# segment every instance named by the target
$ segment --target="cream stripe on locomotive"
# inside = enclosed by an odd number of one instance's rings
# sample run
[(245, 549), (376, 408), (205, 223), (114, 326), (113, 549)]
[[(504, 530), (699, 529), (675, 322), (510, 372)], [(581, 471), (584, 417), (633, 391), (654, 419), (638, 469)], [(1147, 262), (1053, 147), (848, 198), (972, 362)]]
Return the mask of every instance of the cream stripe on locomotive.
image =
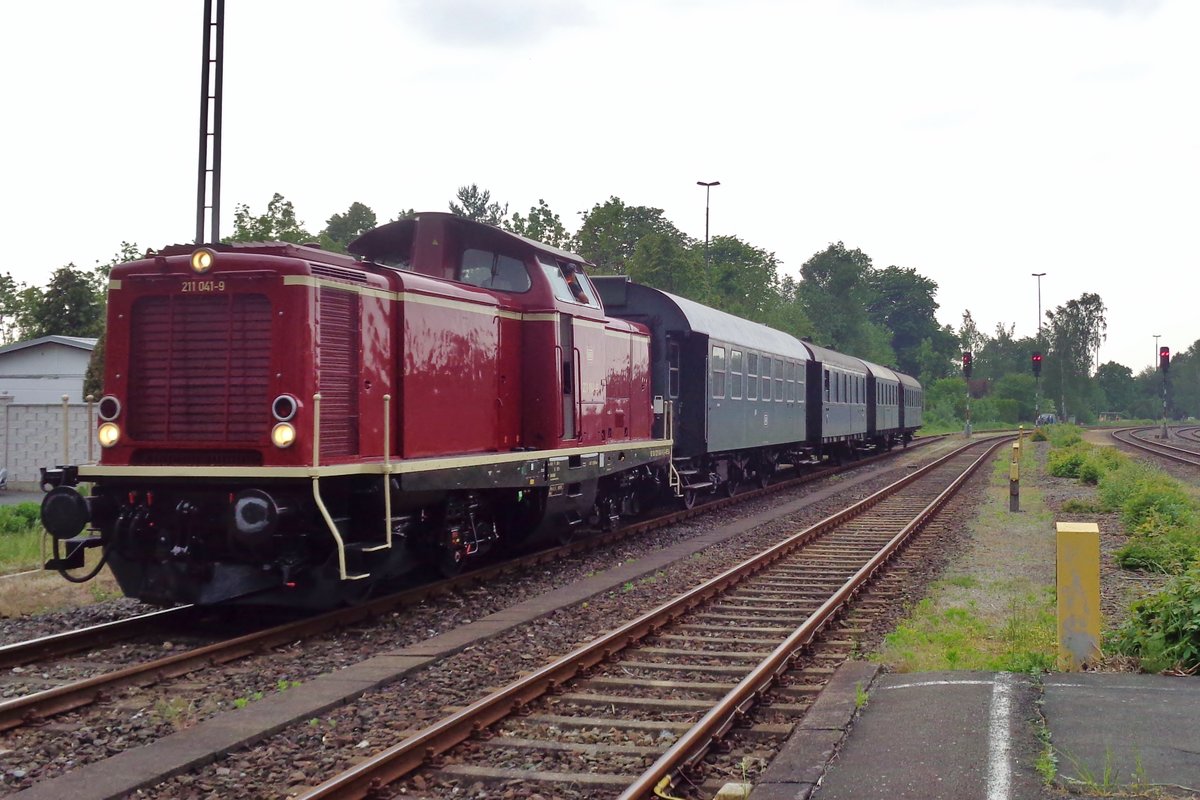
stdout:
[(437, 458), (400, 460), (388, 463), (378, 462), (322, 466), (288, 467), (154, 466), (117, 466), (81, 465), (78, 472), (81, 479), (132, 477), (161, 477), (291, 478), (340, 476), (359, 474), (411, 474), (498, 464), (623, 452), (642, 455), (650, 459), (669, 457), (674, 441), (667, 439), (537, 451), (496, 452)]

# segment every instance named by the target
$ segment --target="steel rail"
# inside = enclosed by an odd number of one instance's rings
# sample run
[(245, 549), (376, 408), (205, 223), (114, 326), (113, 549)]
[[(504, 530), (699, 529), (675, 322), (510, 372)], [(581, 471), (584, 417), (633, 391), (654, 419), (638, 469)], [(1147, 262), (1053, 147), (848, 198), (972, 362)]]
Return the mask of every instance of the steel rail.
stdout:
[[(854, 468), (850, 466), (832, 467), (687, 509), (496, 564), (489, 565), (455, 577), (392, 594), (367, 603), (276, 626), (27, 695), (0, 702), (0, 732), (93, 703), (111, 691), (135, 685), (144, 687), (208, 667), (240, 659), (274, 647), (365, 621), (461, 587), (473, 586), (522, 567), (547, 563), (726, 506), (784, 490)], [(104, 643), (104, 625), (62, 634), (59, 646), (67, 647), (73, 636), (85, 637), (84, 647)], [(33, 640), (7, 646), (11, 659), (36, 660), (21, 655), (23, 648), (38, 648), (40, 640)], [(886, 457), (886, 452), (854, 463), (857, 467)]]
[(88, 648), (142, 635), (188, 618), (197, 611), (194, 606), (187, 605), (162, 610), (74, 630), (65, 631), (41, 637), (0, 646), (0, 669), (7, 669), (34, 661), (56, 657)]
[(924, 526), (1006, 439), (999, 439), (982, 454), (830, 597), (691, 728), (685, 733), (648, 769), (619, 796), (618, 800), (635, 800), (653, 795), (655, 789), (663, 787), (665, 778), (696, 765), (712, 745), (724, 737), (740, 717), (744, 716), (790, 667), (799, 654), (850, 599), (901, 548), (908, 538)]
[(1180, 463), (1192, 466), (1200, 467), (1200, 454), (1195, 451), (1163, 443), (1149, 441), (1136, 436), (1137, 431), (1156, 430), (1152, 427), (1117, 430), (1110, 432), (1110, 436), (1120, 442), (1143, 451)]
[[(332, 778), (301, 796), (301, 800), (324, 800), (328, 798), (365, 798), (382, 786), (398, 780), (474, 734), (522, 709), (541, 696), (649, 635), (705, 602), (755, 574), (832, 528), (866, 511), (961, 453), (965, 448), (979, 445), (973, 443), (938, 459), (858, 502), (832, 515), (633, 620), (475, 702)], [(1011, 437), (1002, 437), (993, 448)]]

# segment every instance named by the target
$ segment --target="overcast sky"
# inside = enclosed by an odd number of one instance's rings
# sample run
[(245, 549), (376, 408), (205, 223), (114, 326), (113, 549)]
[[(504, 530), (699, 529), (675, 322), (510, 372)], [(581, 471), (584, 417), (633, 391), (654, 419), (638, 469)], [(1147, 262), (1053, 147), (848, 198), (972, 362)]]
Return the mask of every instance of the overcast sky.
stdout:
[[(582, 212), (614, 195), (631, 204), (658, 207), (688, 235), (704, 237), (704, 181), (721, 181), (711, 194), (711, 234), (733, 235), (776, 254), (789, 274), (833, 241), (864, 250), (878, 267), (911, 267), (939, 283), (940, 321), (958, 327), (965, 308), (989, 334), (1000, 321), (1029, 336), (1038, 324), (1036, 272), (1043, 272), (1042, 305), (1049, 310), (1090, 290), (1108, 306), (1108, 337), (1099, 355), (1140, 370), (1153, 362), (1154, 333), (1177, 352), (1199, 338), (1200, 263), (1194, 238), (1200, 211), (1199, 1), (1189, 0), (320, 0), (227, 0), (222, 233), (230, 232), (235, 203), (261, 212), (274, 191), (290, 199), (311, 232), (357, 200), (386, 220), (404, 208), (443, 211), (459, 186), (475, 182), (522, 214), (543, 197), (573, 231)], [(109, 259), (124, 239), (151, 248), (194, 239), (202, 0), (39, 0), (5, 5), (2, 218), (6, 224), (6, 270), (26, 283), (44, 284), (52, 270), (70, 261), (85, 267)]]

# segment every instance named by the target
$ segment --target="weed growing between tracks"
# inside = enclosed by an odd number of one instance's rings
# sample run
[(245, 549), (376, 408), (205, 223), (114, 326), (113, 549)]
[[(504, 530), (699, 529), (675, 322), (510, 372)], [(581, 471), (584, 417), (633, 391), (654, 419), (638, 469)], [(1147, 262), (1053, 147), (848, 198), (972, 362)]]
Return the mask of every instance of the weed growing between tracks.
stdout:
[[(1006, 447), (996, 462), (985, 500), (972, 524), (973, 538), (963, 555), (947, 568), (947, 577), (935, 583), (929, 597), (920, 601), (906, 620), (887, 637), (875, 659), (896, 671), (973, 670), (1036, 672), (1053, 667), (1055, 657), (1055, 547), (1052, 518), (1032, 480), (1026, 479), (1021, 488), (1021, 513), (1009, 513), (1009, 453)], [(1022, 453), (1021, 471), (1026, 477), (1035, 475), (1036, 461), (1031, 444), (1027, 441)]]

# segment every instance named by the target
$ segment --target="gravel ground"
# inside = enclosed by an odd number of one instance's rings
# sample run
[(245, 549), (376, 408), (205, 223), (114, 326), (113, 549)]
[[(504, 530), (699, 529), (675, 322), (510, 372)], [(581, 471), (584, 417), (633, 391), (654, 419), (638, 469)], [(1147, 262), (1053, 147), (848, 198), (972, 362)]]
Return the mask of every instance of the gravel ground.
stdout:
[[(363, 660), (379, 652), (422, 640), (582, 577), (724, 524), (731, 519), (752, 514), (813, 492), (812, 485), (713, 514), (581, 556), (576, 560), (505, 577), (487, 586), (442, 597), (368, 625), (302, 643), (194, 675), (190, 680), (124, 694), (111, 703), (58, 717), (42, 728), (25, 728), (0, 735), (0, 790), (12, 791), (131, 747), (139, 746), (261, 696)], [(360, 715), (364, 721), (380, 718), (385, 730), (404, 730), (440, 715), (443, 706), (464, 703), (461, 675), (476, 675), (470, 700), (525, 668), (541, 663), (543, 654), (565, 642), (573, 644), (634, 613), (630, 608), (650, 608), (702, 574), (709, 575), (760, 548), (755, 544), (727, 545), (688, 562), (686, 571), (645, 578), (638, 585), (568, 612), (561, 612), (507, 637), (493, 648), (469, 650), (455, 657), (451, 666), (439, 667), (419, 691), (403, 682), (396, 687), (404, 713), (398, 715), (388, 699), (342, 710), (340, 725), (317, 719), (270, 741), (246, 757), (250, 767), (284, 744), (271, 744), (292, 737), (300, 743), (283, 762), (313, 758), (312, 738), (332, 747), (368, 741), (358, 750), (370, 752), (369, 738), (355, 738), (361, 725), (344, 714)], [(183, 775), (160, 797), (203, 796), (188, 789), (194, 780), (228, 786), (230, 797), (261, 797), (262, 786), (279, 785), (247, 779), (219, 761), (205, 779)], [(778, 521), (758, 531), (757, 543), (776, 540), (781, 534), (811, 524), (848, 501), (827, 501), (792, 520)], [(847, 493), (859, 498), (896, 479), (903, 467), (874, 465), (863, 468), (875, 478)], [(935, 446), (901, 456), (906, 461), (931, 459)], [(58, 626), (78, 624), (70, 614), (57, 621)]]

